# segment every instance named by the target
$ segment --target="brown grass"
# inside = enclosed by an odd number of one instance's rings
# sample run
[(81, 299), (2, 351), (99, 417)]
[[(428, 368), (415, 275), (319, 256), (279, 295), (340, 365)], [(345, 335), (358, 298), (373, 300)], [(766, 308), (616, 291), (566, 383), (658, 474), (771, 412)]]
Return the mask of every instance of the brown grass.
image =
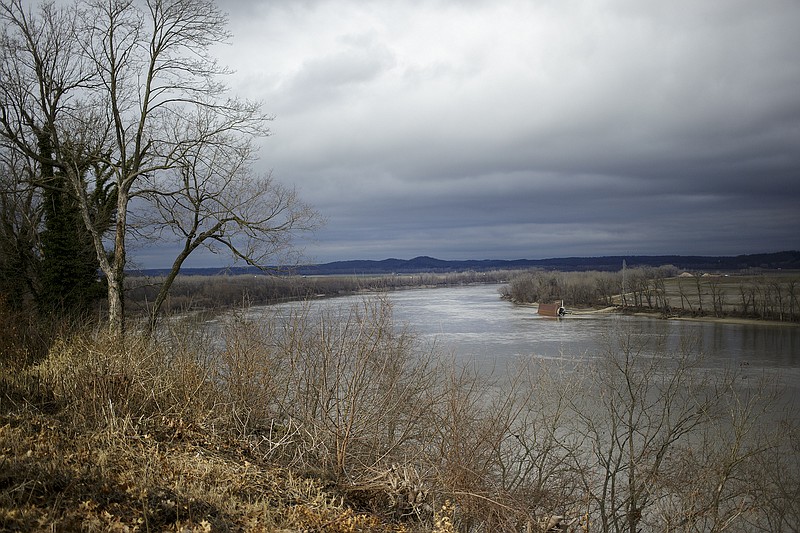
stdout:
[(0, 527), (5, 530), (163, 531), (361, 531), (404, 531), (402, 526), (383, 523), (373, 515), (355, 512), (316, 480), (298, 477), (287, 471), (263, 463), (238, 442), (166, 422), (155, 434), (146, 432), (132, 421), (123, 420), (102, 430), (74, 433), (56, 417), (28, 413), (0, 416), (1, 475)]
[(5, 365), (0, 387), (0, 530), (180, 531), (406, 531), (405, 526), (383, 521), (373, 514), (356, 511), (344, 501), (342, 495), (319, 479), (299, 476), (266, 458), (262, 448), (254, 444), (254, 434), (237, 431), (226, 396), (209, 364), (196, 357), (187, 338), (182, 350), (167, 350), (147, 338), (132, 336), (123, 344), (101, 336), (80, 335), (54, 343), (47, 360), (13, 373)]
[[(758, 416), (774, 406), (774, 398), (749, 387), (740, 392), (736, 376), (694, 387), (692, 357), (629, 358), (621, 366), (619, 356), (639, 347), (617, 342), (578, 369), (527, 362), (505, 374), (487, 378), (417, 344), (413, 335), (394, 324), (387, 300), (374, 298), (330, 313), (248, 319), (245, 312), (208, 329), (177, 320), (151, 338), (131, 332), (123, 342), (94, 331), (61, 335), (39, 362), (16, 363), (17, 345), (0, 356), (0, 530), (95, 531), (543, 531), (563, 515), (570, 531), (626, 522), (646, 528), (678, 523), (689, 512), (696, 524), (731, 524), (730, 530), (752, 531), (760, 519), (775, 530), (798, 524), (800, 512), (795, 496), (800, 485), (796, 424), (772, 411), (769, 426)], [(626, 516), (628, 473), (635, 470), (646, 474), (649, 499), (638, 499), (637, 517)], [(664, 433), (670, 417), (685, 405), (701, 447), (692, 446), (682, 431)], [(636, 440), (637, 465), (604, 470), (594, 455), (600, 451), (624, 465)], [(621, 423), (633, 438), (606, 440), (607, 429)], [(722, 488), (714, 499), (695, 497), (711, 485)], [(609, 497), (601, 480), (612, 479), (621, 488)], [(693, 408), (694, 394), (707, 395), (701, 410)], [(718, 395), (707, 396), (709, 387), (723, 387)], [(658, 399), (643, 409), (643, 398)], [(759, 479), (752, 472), (771, 473)]]

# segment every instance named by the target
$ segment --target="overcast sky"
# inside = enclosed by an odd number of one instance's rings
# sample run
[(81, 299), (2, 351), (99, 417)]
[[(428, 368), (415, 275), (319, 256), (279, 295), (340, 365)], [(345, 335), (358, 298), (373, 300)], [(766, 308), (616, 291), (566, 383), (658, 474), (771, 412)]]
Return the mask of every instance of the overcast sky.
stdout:
[[(260, 100), (275, 119), (271, 124), (273, 135), (263, 141), (257, 168), (290, 185), (328, 221), (304, 247), (309, 262), (428, 255), (443, 259), (502, 259), (645, 254), (731, 255), (800, 249), (800, 3), (796, 0), (591, 0), (335, 1), (219, 0), (230, 16), (231, 44), (217, 52), (221, 61), (237, 71), (228, 81), (238, 95)], [(198, 256), (191, 266), (205, 265), (209, 259)]]

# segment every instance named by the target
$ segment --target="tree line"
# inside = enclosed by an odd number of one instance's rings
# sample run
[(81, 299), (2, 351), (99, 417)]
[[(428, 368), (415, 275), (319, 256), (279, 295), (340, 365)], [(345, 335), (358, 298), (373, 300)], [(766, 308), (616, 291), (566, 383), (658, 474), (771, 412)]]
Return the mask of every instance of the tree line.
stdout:
[(694, 272), (683, 272), (671, 265), (657, 267), (636, 267), (614, 272), (557, 272), (537, 270), (527, 271), (516, 275), (502, 291), (503, 297), (519, 303), (545, 303), (563, 300), (569, 306), (618, 306), (624, 310), (652, 312), (667, 316), (692, 316), (735, 317), (792, 322), (800, 321), (800, 275), (793, 272), (776, 271), (755, 273), (745, 272), (730, 274)]
[[(368, 292), (378, 292), (421, 287), (429, 288), (481, 283), (502, 283), (510, 279), (516, 272), (505, 270), (483, 272), (470, 271), (462, 272), (400, 274), (394, 275), (335, 276), (258, 275), (214, 276), (177, 276), (163, 307), (165, 312), (181, 312), (270, 304), (292, 300), (301, 300), (313, 298), (342, 296)], [(161, 279), (142, 276), (131, 276), (128, 280), (127, 296), (132, 312), (136, 313), (147, 310), (150, 302), (157, 294)]]
[(81, 313), (91, 309), (98, 299), (103, 299), (110, 329), (119, 335), (125, 328), (125, 278), (131, 246), (156, 242), (173, 244), (176, 250), (169, 275), (163, 278), (148, 311), (154, 322), (184, 261), (200, 247), (231, 256), (233, 260), (259, 267), (291, 259), (293, 237), (319, 223), (315, 212), (300, 200), (294, 190), (267, 176), (254, 173), (255, 139), (268, 135), (271, 116), (262, 111), (261, 104), (233, 97), (224, 82), (226, 72), (209, 51), (229, 37), (226, 17), (213, 0), (78, 0), (63, 3), (43, 2), (31, 8), (21, 0), (11, 0), (0, 5), (0, 219), (0, 292), (13, 308), (34, 307), (41, 312)]

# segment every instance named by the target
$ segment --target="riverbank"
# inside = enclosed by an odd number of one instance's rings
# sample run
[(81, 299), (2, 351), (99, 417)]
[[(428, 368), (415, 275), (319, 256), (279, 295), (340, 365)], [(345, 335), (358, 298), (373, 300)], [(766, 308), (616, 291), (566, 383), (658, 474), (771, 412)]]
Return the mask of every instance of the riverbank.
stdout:
[(720, 317), (710, 316), (671, 315), (665, 316), (663, 313), (654, 311), (644, 311), (638, 310), (633, 312), (625, 311), (617, 307), (609, 307), (595, 312), (615, 312), (637, 316), (650, 317), (650, 318), (675, 321), (697, 322), (701, 322), (721, 324), (744, 325), (776, 326), (785, 327), (800, 327), (800, 323), (796, 322), (769, 320), (753, 318), (730, 316), (724, 316)]
[[(693, 442), (664, 438), (671, 450), (646, 450), (635, 459), (642, 470), (652, 471), (651, 457), (661, 456), (647, 490), (689, 503), (666, 516), (652, 505), (641, 512), (642, 530), (676, 529), (670, 517), (697, 513), (696, 497), (723, 492), (718, 502), (703, 502), (702, 512), (742, 530), (754, 530), (754, 523), (772, 523), (771, 531), (791, 529), (786, 522), (764, 522), (772, 517), (799, 516), (793, 490), (799, 485), (791, 451), (796, 448), (795, 418), (782, 419), (773, 397), (754, 388), (761, 379), (740, 380), (768, 368), (774, 384), (795, 384), (799, 366), (793, 357), (797, 331), (762, 331), (727, 327), (725, 344), (696, 345), (713, 369), (747, 360), (737, 374), (708, 372), (723, 395), (698, 396), (701, 401), (720, 402), (702, 409), (681, 400), (692, 391), (692, 372), (675, 371), (675, 365), (695, 364), (658, 343), (638, 344), (676, 329), (704, 330), (711, 327), (676, 328), (663, 321), (625, 317), (635, 335), (615, 337), (613, 347), (601, 343), (616, 319), (537, 320), (535, 306), (514, 306), (499, 298), (496, 286), (473, 286), (392, 292), (381, 298), (348, 297), (337, 303), (311, 302), (308, 313), (285, 322), (257, 319), (276, 311), (253, 309), (247, 320), (232, 320), (212, 336), (190, 324), (163, 329), (156, 337), (131, 334), (123, 345), (95, 330), (57, 339), (44, 359), (24, 368), (7, 350), (0, 366), (0, 530), (323, 531), (451, 532), (472, 527), (489, 531), (536, 530), (538, 522), (556, 513), (593, 530), (602, 528), (601, 510), (584, 504), (602, 491), (602, 480), (620, 474), (597, 464), (594, 450), (629, 458), (626, 440), (605, 438), (620, 420), (635, 420), (637, 435), (663, 431), (660, 413), (678, 414), (682, 406), (707, 447), (681, 453)], [(718, 414), (747, 400), (742, 438), (770, 439), (768, 451), (731, 456), (743, 443), (720, 436)], [(669, 392), (657, 403), (632, 401), (630, 409), (648, 408), (647, 416), (620, 416), (618, 401), (604, 405), (597, 399), (624, 398), (630, 378), (642, 398)], [(591, 485), (564, 483), (564, 469)], [(498, 473), (517, 474), (518, 484), (509, 486)], [(551, 463), (533, 463), (537, 457), (555, 453)], [(629, 365), (606, 364), (635, 354)], [(740, 499), (753, 503), (741, 514)], [(583, 310), (590, 313), (614, 312), (603, 308)], [(676, 381), (661, 389), (661, 377)], [(717, 460), (735, 459), (733, 469)]]
[(724, 324), (749, 325), (775, 326), (786, 327), (800, 327), (800, 323), (794, 322), (767, 320), (747, 318), (729, 317), (711, 317), (705, 316), (703, 317), (668, 317), (668, 320), (706, 322)]
[[(678, 316), (674, 315), (666, 316), (661, 312), (640, 310), (632, 311), (625, 311), (619, 306), (607, 306), (603, 307), (581, 308), (567, 308), (566, 319), (570, 316), (585, 316), (609, 314), (622, 314), (665, 320), (740, 325), (780, 326), (781, 327), (800, 327), (800, 323), (795, 322), (768, 320), (761, 319), (730, 316), (717, 317), (711, 316)], [(538, 303), (521, 303), (513, 302), (516, 306), (529, 307), (535, 311), (538, 307)]]
[[(490, 271), (486, 272), (474, 272), (360, 276), (257, 276), (249, 275), (227, 276), (180, 276), (176, 279), (162, 308), (166, 314), (205, 310), (227, 310), (245, 305), (267, 305), (292, 301), (335, 297), (410, 289), (450, 287), (477, 284), (505, 284), (515, 273), (511, 271)], [(160, 282), (158, 278), (132, 277), (127, 280), (126, 304), (129, 315), (147, 316)]]

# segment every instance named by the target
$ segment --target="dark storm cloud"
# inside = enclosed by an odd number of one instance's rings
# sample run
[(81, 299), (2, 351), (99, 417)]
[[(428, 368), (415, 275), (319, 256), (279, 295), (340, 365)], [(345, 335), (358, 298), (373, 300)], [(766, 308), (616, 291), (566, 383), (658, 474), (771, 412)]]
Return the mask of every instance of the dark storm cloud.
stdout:
[(294, 185), (329, 221), (306, 251), (315, 260), (403, 257), (425, 254), (447, 259), (539, 257), (565, 255), (705, 253), (732, 254), (800, 248), (800, 61), (800, 2), (731, 0), (644, 2), (631, 0), (535, 2), (372, 2), (338, 1), (272, 2), (221, 2), (231, 16), (232, 46), (219, 50), (223, 60), (238, 71), (230, 81), (237, 93), (264, 101), (266, 110), (275, 114), (274, 135), (264, 142), (259, 167)]

